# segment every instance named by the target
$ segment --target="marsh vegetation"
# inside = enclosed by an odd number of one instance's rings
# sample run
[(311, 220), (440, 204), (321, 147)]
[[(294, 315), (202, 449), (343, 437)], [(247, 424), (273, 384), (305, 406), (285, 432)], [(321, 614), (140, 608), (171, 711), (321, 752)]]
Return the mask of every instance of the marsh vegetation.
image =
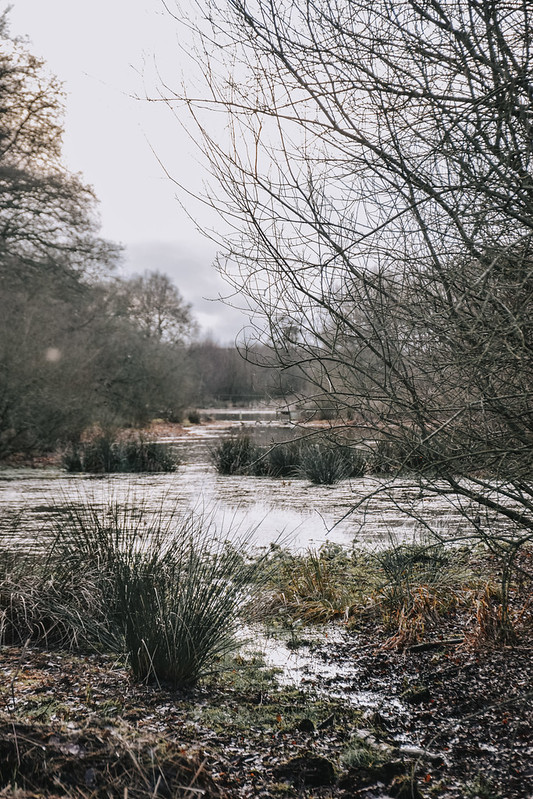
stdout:
[[(14, 799), (127, 797), (339, 797), (367, 796), (526, 799), (531, 771), (531, 705), (533, 488), (531, 478), (532, 143), (531, 139), (531, 14), (526, 2), (348, 0), (344, 3), (206, 0), (200, 17), (184, 21), (193, 63), (204, 67), (193, 96), (169, 90), (168, 102), (191, 112), (191, 140), (199, 142), (217, 183), (206, 198), (224, 218), (218, 264), (255, 316), (240, 350), (199, 339), (191, 309), (168, 277), (157, 271), (119, 278), (120, 248), (99, 237), (92, 192), (61, 160), (61, 88), (21, 40), (9, 37), (7, 13), (0, 16), (1, 177), (0, 236), (0, 458), (11, 467), (1, 472), (0, 609), (0, 795)], [(199, 404), (276, 399), (288, 433), (277, 438), (241, 429), (239, 436), (209, 438), (212, 463), (188, 453), (189, 426), (180, 428), (181, 442), (157, 440), (146, 425), (186, 422), (207, 435)], [(210, 128), (210, 109), (227, 115), (226, 138)], [(271, 665), (281, 650), (301, 664), (278, 673)], [(63, 469), (33, 470), (63, 452)], [(288, 422), (297, 409), (302, 427)]]
[[(130, 495), (129, 501), (63, 505), (51, 532), (36, 551), (14, 546), (4, 537), (0, 577), (0, 657), (6, 677), (0, 721), (3, 784), (50, 797), (58, 780), (77, 796), (82, 786), (95, 798), (118, 786), (141, 796), (153, 795), (156, 785), (187, 794), (197, 783), (207, 795), (245, 796), (271, 790), (282, 796), (346, 796), (346, 791), (384, 784), (397, 796), (428, 795), (428, 773), (438, 795), (455, 796), (484, 778), (467, 752), (450, 748), (450, 691), (432, 675), (476, 656), (477, 667), (465, 681), (478, 692), (473, 715), (482, 719), (467, 735), (482, 743), (490, 725), (483, 715), (495, 696), (487, 687), (485, 671), (498, 680), (524, 678), (533, 624), (531, 604), (532, 552), (523, 551), (507, 594), (508, 607), (504, 615), (500, 562), (484, 547), (405, 543), (375, 550), (335, 544), (295, 552), (276, 545), (258, 551), (250, 534), (227, 540), (211, 516), (177, 512), (173, 515)], [(527, 707), (517, 705), (520, 689), (516, 687), (497, 712), (520, 731), (513, 747), (513, 772), (509, 772), (507, 742), (500, 739), (491, 756), (491, 786), (498, 796), (523, 797), (517, 777), (527, 762)], [(278, 675), (270, 653), (281, 649), (308, 664), (294, 683), (289, 665)], [(209, 750), (202, 761), (186, 747), (200, 741)], [(103, 722), (112, 736), (103, 749), (97, 732)], [(504, 647), (510, 619), (518, 648)], [(436, 740), (427, 742), (421, 718)]]

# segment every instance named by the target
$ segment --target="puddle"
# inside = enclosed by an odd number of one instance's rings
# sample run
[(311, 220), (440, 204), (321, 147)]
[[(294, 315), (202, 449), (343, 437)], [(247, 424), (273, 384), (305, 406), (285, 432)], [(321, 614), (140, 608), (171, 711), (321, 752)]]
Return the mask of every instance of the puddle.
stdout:
[(402, 702), (395, 697), (391, 697), (385, 682), (382, 691), (361, 690), (357, 685), (360, 677), (360, 666), (355, 655), (351, 658), (346, 652), (347, 639), (343, 631), (334, 625), (328, 625), (326, 635), (326, 628), (318, 630), (307, 627), (301, 634), (301, 640), (288, 636), (285, 642), (278, 637), (270, 636), (260, 629), (253, 629), (253, 645), (249, 645), (247, 651), (251, 654), (260, 652), (267, 667), (279, 669), (277, 680), (282, 685), (308, 690), (325, 698), (338, 698), (361, 710), (376, 710), (386, 717), (390, 714), (407, 714), (408, 710)]

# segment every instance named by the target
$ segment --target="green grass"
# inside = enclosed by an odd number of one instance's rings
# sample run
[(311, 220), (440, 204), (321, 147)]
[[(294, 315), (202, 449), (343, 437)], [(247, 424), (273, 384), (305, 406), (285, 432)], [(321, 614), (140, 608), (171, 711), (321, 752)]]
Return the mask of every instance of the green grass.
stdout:
[(341, 754), (340, 761), (343, 766), (348, 769), (369, 769), (378, 768), (391, 760), (391, 754), (385, 750), (381, 750), (372, 744), (357, 739)]

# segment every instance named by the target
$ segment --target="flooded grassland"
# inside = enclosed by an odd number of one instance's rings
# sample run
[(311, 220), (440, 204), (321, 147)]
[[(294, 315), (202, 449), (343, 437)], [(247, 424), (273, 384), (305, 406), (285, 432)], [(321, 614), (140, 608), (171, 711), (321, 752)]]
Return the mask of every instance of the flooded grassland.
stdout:
[[(44, 469), (5, 469), (0, 472), (1, 527), (6, 550), (41, 548), (67, 508), (90, 506), (103, 515), (111, 502), (142, 507), (159, 520), (194, 512), (209, 521), (220, 540), (242, 538), (257, 552), (277, 552), (283, 548), (266, 615), (242, 628), (243, 649), (192, 687), (176, 689), (163, 681), (135, 681), (123, 657), (41, 648), (31, 643), (0, 647), (0, 795), (16, 797), (203, 797), (326, 797), (379, 799), (416, 797), (529, 799), (532, 778), (531, 627), (527, 628), (527, 599), (520, 595), (520, 636), (503, 644), (489, 637), (499, 609), (497, 563), (482, 561), (486, 586), (472, 580), (470, 560), (452, 586), (448, 576), (459, 575), (469, 523), (456, 498), (424, 494), (413, 481), (362, 476), (330, 486), (312, 485), (307, 479), (217, 475), (208, 455), (216, 440), (244, 428), (265, 444), (290, 437), (292, 429), (264, 422), (246, 427), (241, 419), (164, 432), (158, 439), (175, 447), (181, 461), (176, 473), (96, 476), (67, 473), (57, 467)], [(397, 584), (377, 583), (369, 597), (343, 609), (343, 583), (365, 579), (366, 560), (387, 552), (390, 547), (403, 558), (401, 569), (393, 558)], [(450, 558), (438, 550), (434, 573), (426, 570), (424, 549), (436, 539), (453, 539), (457, 554)], [(523, 558), (524, 592), (531, 589), (532, 559)], [(338, 573), (329, 584), (327, 568)]]
[(221, 437), (245, 431), (264, 444), (287, 439), (295, 434), (291, 428), (270, 423), (224, 422), (180, 429), (176, 433), (159, 436), (159, 440), (174, 447), (180, 461), (178, 471), (166, 474), (125, 474), (103, 475), (68, 474), (60, 468), (34, 469), (7, 468), (0, 471), (0, 505), (2, 509), (0, 528), (6, 532), (13, 528), (13, 519), (20, 518), (16, 535), (31, 538), (45, 530), (64, 504), (92, 502), (96, 507), (104, 507), (110, 498), (122, 502), (141, 499), (156, 511), (166, 513), (195, 511), (213, 516), (224, 532), (237, 526), (240, 530), (254, 530), (254, 542), (259, 548), (277, 542), (293, 549), (317, 548), (328, 541), (348, 546), (380, 547), (423, 539), (432, 531), (443, 538), (460, 538), (462, 533), (468, 533), (468, 523), (456, 497), (425, 493), (410, 479), (389, 480), (367, 476), (342, 481), (332, 486), (314, 485), (308, 480), (296, 477), (286, 479), (240, 475), (218, 475), (210, 460), (210, 451)]

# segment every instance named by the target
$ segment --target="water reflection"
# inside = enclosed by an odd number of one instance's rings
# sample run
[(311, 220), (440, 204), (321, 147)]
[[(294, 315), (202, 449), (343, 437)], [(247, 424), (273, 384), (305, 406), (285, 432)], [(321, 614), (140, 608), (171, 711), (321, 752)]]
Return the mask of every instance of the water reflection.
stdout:
[[(438, 530), (456, 532), (467, 524), (458, 510), (444, 497), (422, 497), (416, 487), (398, 481), (389, 485), (386, 492), (375, 494), (380, 485), (379, 481), (369, 477), (343, 482), (332, 487), (316, 486), (303, 479), (283, 480), (265, 477), (220, 476), (207, 463), (191, 462), (182, 464), (177, 473), (158, 475), (117, 475), (105, 476), (69, 475), (59, 470), (7, 470), (0, 473), (1, 530), (12, 533), (14, 526), (18, 538), (31, 539), (42, 536), (66, 503), (87, 503), (104, 508), (110, 499), (120, 503), (141, 501), (164, 515), (193, 509), (214, 514), (221, 533), (237, 526), (241, 531), (254, 527), (254, 541), (260, 547), (282, 539), (294, 549), (319, 546), (328, 541), (349, 545), (354, 542), (359, 545), (376, 546), (423, 536), (426, 530), (419, 517)], [(352, 508), (366, 496), (374, 493), (373, 497), (352, 513)]]
[(287, 440), (296, 434), (288, 425), (225, 423), (188, 428), (166, 441), (176, 447), (181, 460), (177, 473), (97, 476), (91, 475), (70, 475), (59, 469), (7, 469), (0, 472), (0, 530), (27, 541), (38, 541), (67, 503), (88, 503), (103, 509), (111, 499), (117, 502), (141, 502), (167, 515), (194, 510), (213, 514), (221, 534), (229, 534), (236, 526), (241, 531), (253, 529), (255, 545), (264, 546), (281, 541), (295, 549), (318, 547), (326, 542), (373, 547), (424, 538), (430, 530), (441, 536), (457, 536), (468, 532), (468, 522), (455, 497), (423, 495), (417, 485), (407, 480), (384, 481), (374, 477), (366, 477), (344, 481), (334, 486), (317, 486), (304, 479), (285, 480), (266, 477), (219, 476), (210, 463), (210, 450), (222, 436), (244, 430), (260, 443)]

